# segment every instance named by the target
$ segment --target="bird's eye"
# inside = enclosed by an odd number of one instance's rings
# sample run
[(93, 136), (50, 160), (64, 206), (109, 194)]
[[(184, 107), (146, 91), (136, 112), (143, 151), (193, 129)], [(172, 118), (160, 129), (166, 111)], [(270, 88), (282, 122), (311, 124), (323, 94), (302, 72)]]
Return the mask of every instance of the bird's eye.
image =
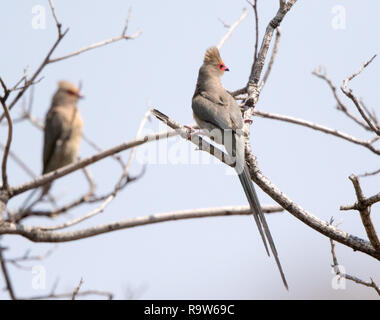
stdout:
[(220, 64), (218, 65), (219, 69), (223, 70), (224, 66), (223, 64)]
[(77, 92), (76, 92), (72, 90), (66, 90), (67, 93), (71, 95), (77, 96), (78, 95)]

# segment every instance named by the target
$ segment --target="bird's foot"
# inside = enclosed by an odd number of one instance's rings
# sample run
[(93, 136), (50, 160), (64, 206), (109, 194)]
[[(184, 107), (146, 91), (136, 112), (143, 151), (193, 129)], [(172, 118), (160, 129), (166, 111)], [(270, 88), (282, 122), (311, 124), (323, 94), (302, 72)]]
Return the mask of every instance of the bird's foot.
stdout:
[(188, 134), (187, 136), (188, 140), (191, 140), (191, 137), (194, 135), (196, 135), (200, 133), (200, 129), (196, 129), (190, 126), (186, 125), (184, 125), (184, 128), (188, 129)]
[(187, 125), (184, 125), (184, 129), (185, 128), (191, 131), (191, 132), (196, 130), (192, 127)]

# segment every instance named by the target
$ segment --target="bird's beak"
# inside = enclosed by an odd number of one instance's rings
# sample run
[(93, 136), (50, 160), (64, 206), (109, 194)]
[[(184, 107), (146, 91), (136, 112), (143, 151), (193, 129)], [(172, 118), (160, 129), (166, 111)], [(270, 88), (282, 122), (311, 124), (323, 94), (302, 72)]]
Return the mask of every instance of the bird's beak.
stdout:
[(229, 68), (227, 68), (223, 71), (230, 71)]
[(79, 92), (77, 95), (78, 99), (84, 99), (85, 98), (83, 94)]

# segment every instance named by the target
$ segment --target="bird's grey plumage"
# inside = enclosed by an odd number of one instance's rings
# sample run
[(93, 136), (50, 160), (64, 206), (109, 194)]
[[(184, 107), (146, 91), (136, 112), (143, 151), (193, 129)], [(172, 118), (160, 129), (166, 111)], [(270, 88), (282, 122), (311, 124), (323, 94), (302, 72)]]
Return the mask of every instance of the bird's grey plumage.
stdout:
[(81, 140), (83, 123), (77, 106), (77, 102), (80, 97), (79, 89), (74, 85), (66, 81), (60, 81), (58, 89), (53, 97), (51, 105), (45, 119), (43, 158), (43, 174), (53, 171), (73, 162), (77, 156)]
[[(266, 250), (269, 256), (267, 241), (275, 258), (278, 267), (285, 287), (288, 288), (284, 273), (282, 269), (274, 243), (252, 182), (245, 161), (245, 140), (242, 134), (243, 124), (244, 123), (240, 109), (234, 98), (223, 88), (221, 81), (221, 77), (227, 69), (221, 59), (217, 48), (213, 47), (206, 51), (204, 62), (199, 71), (196, 88), (192, 100), (192, 105), (193, 115), (200, 128), (208, 130), (216, 142), (225, 146), (226, 150), (235, 161), (235, 168), (248, 200), (253, 213), (253, 215)], [(219, 134), (212, 134), (217, 131), (222, 132)]]
[(76, 105), (72, 104), (68, 104), (66, 105), (60, 105), (50, 109), (46, 117), (44, 139), (43, 162), (43, 172), (44, 174), (64, 166), (74, 161), (78, 152), (82, 131), (82, 122)]
[[(58, 169), (73, 162), (77, 156), (82, 135), (82, 131), (83, 123), (77, 105), (78, 100), (81, 96), (78, 87), (67, 81), (59, 81), (58, 88), (53, 97), (52, 102), (45, 118), (43, 157), (43, 164), (42, 175)], [(50, 190), (51, 182), (42, 187), (42, 191), (40, 197), (30, 205), (27, 209), (28, 210), (44, 196)], [(33, 195), (34, 191), (24, 203), (23, 208), (25, 208), (26, 204)]]

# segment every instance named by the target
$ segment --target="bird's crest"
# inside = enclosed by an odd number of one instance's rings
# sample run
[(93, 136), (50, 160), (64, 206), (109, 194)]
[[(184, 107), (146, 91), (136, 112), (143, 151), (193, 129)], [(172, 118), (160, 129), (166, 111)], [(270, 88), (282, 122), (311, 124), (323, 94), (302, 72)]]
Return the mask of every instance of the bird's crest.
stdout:
[(224, 64), (220, 56), (220, 55), (219, 51), (217, 47), (213, 46), (206, 51), (204, 59), (204, 63), (220, 64)]
[(74, 93), (75, 94), (80, 94), (80, 89), (76, 86), (70, 82), (68, 81), (66, 81), (62, 80), (64, 81), (59, 81), (58, 84), (59, 89), (61, 89), (65, 91)]

